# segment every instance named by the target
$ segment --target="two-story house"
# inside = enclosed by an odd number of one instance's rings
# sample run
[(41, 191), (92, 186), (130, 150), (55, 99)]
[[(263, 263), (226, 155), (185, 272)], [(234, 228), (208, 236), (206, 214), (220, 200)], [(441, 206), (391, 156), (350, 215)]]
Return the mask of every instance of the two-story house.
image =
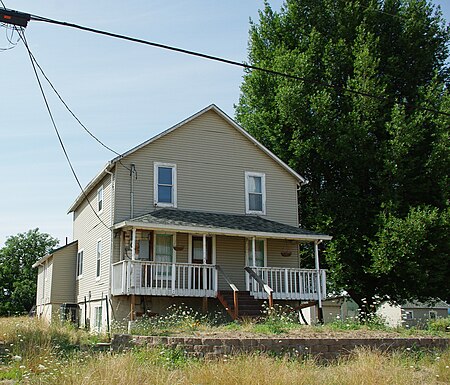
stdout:
[[(87, 323), (100, 330), (108, 319), (133, 319), (144, 312), (161, 313), (171, 304), (182, 302), (194, 307), (204, 307), (223, 304), (233, 318), (246, 313), (245, 304), (249, 298), (271, 300), (320, 301), (326, 294), (325, 271), (320, 270), (317, 244), (332, 237), (299, 228), (297, 191), (305, 180), (249, 134), (216, 106), (211, 105), (178, 124), (112, 160), (99, 172), (69, 208), (73, 215), (73, 243), (53, 252), (35, 264), (39, 269), (37, 297), (37, 313), (49, 316), (63, 301), (78, 304), (81, 324)], [(299, 246), (301, 242), (314, 243), (315, 269), (301, 269)], [(70, 266), (73, 278), (58, 279), (57, 259), (65, 260), (58, 265)], [(71, 291), (72, 295), (64, 299), (52, 300), (55, 293)], [(42, 286), (48, 279), (51, 263), (53, 282)]]

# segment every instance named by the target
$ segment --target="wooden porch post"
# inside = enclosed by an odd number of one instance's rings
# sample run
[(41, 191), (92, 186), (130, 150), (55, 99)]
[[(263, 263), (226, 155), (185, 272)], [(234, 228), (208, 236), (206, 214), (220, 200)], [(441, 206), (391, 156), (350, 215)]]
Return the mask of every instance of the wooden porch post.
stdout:
[(134, 262), (135, 258), (135, 252), (136, 234), (136, 228), (133, 228), (132, 231), (132, 238), (131, 242), (132, 242), (131, 248), (132, 258), (131, 258)]
[(319, 258), (319, 254), (318, 247), (319, 241), (315, 240), (314, 243), (315, 264), (316, 274), (317, 283), (318, 307), (318, 319), (319, 323), (323, 323), (323, 315), (322, 302), (321, 295), (322, 297), (321, 290), (320, 268)]
[(252, 239), (252, 260), (253, 266), (256, 266), (256, 239), (254, 236)]
[(203, 256), (202, 254), (203, 260), (203, 285), (202, 285), (205, 292), (205, 297), (204, 295), (203, 300), (202, 307), (203, 313), (206, 313), (208, 309), (208, 299), (206, 295), (206, 291), (208, 286), (207, 283), (207, 274), (206, 270), (207, 256), (207, 243), (206, 234), (203, 234), (202, 240), (203, 242)]
[(133, 294), (131, 295), (130, 308), (130, 321), (134, 321), (135, 319), (135, 295)]

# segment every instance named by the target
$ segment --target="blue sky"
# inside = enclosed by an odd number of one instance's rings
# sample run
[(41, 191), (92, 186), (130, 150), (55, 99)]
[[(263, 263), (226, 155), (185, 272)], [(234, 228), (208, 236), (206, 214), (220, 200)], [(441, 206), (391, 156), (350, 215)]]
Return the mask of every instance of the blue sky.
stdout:
[[(118, 152), (124, 152), (212, 103), (216, 104), (231, 116), (234, 116), (234, 104), (238, 101), (243, 72), (241, 68), (67, 28), (38, 22), (31, 22), (25, 31), (31, 50), (54, 85), (84, 124), (103, 141)], [(35, 80), (25, 48), (19, 43), (14, 49), (0, 52), (0, 66), (2, 96), (0, 106), (0, 247), (8, 236), (37, 227), (65, 242), (65, 237), (72, 241), (72, 217), (65, 212), (79, 193), (79, 189), (69, 169), (50, 122)], [(68, 1), (3, 0), (7, 7), (54, 19), (70, 22), (223, 57), (242, 62), (246, 60), (249, 19), (258, 20), (257, 11), (263, 4), (262, 0), (189, 0), (163, 0), (120, 2), (112, 0)], [(94, 141), (75, 123), (47, 87), (47, 93), (58, 127), (80, 180), (84, 186), (114, 155)], [(446, 19), (450, 21), (450, 0), (435, 0), (434, 4), (440, 4)], [(0, 49), (8, 46), (5, 30), (0, 29)], [(281, 6), (282, 0), (272, 0), (271, 4), (276, 10)]]

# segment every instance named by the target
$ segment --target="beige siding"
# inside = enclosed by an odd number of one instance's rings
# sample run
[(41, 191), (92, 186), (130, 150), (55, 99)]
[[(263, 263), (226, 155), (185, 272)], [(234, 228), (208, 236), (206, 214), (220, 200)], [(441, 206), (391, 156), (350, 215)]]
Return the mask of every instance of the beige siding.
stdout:
[[(107, 295), (109, 291), (110, 269), (111, 231), (107, 227), (111, 226), (111, 214), (114, 190), (110, 175), (106, 175), (93, 189), (88, 196), (93, 208), (97, 211), (97, 190), (103, 184), (103, 209), (102, 213), (98, 213), (104, 224), (101, 223), (85, 199), (74, 212), (74, 219), (73, 238), (78, 241), (78, 250), (83, 250), (83, 273), (81, 278), (77, 278), (75, 283), (76, 297), (76, 301), (80, 303), (84, 301), (84, 298), (94, 300), (102, 299), (102, 295)], [(96, 278), (96, 257), (97, 241), (101, 239), (102, 244), (101, 265), (101, 273), (99, 281)]]
[(36, 305), (39, 306), (44, 304), (45, 303), (44, 298), (45, 297), (44, 290), (44, 266), (39, 264), (38, 269), (37, 281), (36, 300)]
[[(278, 267), (295, 268), (299, 268), (298, 248), (297, 243), (282, 240), (268, 239), (267, 242), (267, 267)], [(285, 251), (291, 251), (292, 255), (284, 257), (281, 253)]]
[[(245, 238), (221, 236), (216, 236), (216, 259), (217, 265), (220, 265), (231, 282), (237, 286), (239, 290), (245, 290), (246, 287), (245, 282), (245, 273), (244, 269), (245, 265)], [(219, 273), (219, 290), (231, 290), (223, 278)]]
[[(122, 161), (127, 167), (135, 163), (138, 178), (134, 180), (134, 217), (150, 212), (154, 209), (153, 192), (153, 174), (154, 162), (175, 163), (177, 168), (177, 182), (178, 208), (185, 209), (241, 214), (245, 214), (245, 171), (260, 172), (266, 174), (266, 218), (295, 226), (298, 224), (297, 216), (297, 180), (281, 166), (258, 148), (249, 140), (213, 111), (209, 111), (150, 144), (129, 155)], [(130, 196), (130, 172), (122, 164), (117, 165), (115, 223), (128, 219), (131, 215)]]
[(51, 287), (52, 285), (50, 300), (51, 303), (73, 303), (75, 300), (75, 284), (76, 264), (77, 244), (75, 243), (53, 253), (53, 261), (52, 278)]

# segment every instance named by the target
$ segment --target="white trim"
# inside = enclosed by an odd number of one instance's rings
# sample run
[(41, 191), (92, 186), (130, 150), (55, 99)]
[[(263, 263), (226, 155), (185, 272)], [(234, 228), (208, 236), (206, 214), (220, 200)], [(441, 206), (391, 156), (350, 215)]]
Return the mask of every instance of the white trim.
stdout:
[[(265, 173), (257, 172), (245, 171), (245, 202), (246, 214), (255, 214), (266, 215), (266, 182)], [(250, 210), (249, 193), (250, 195), (249, 188), (249, 177), (257, 177), (261, 178), (261, 184), (262, 206), (262, 210)]]
[[(101, 214), (103, 212), (104, 206), (104, 188), (103, 183), (97, 190), (97, 210), (98, 214)], [(101, 194), (101, 200), (99, 198), (100, 192)], [(101, 201), (101, 208), (99, 206)]]
[[(76, 278), (77, 280), (83, 277), (83, 272), (85, 267), (84, 264), (85, 264), (84, 257), (84, 248), (82, 248), (77, 250), (76, 265)], [(80, 253), (82, 253), (81, 273), (82, 274), (78, 274), (79, 272), (79, 266), (80, 262), (79, 257)]]
[[(189, 233), (188, 236), (188, 263), (192, 264), (192, 237), (195, 236), (199, 237), (203, 235), (205, 233)], [(212, 250), (211, 263), (212, 265), (216, 265), (216, 235), (207, 233), (206, 236), (211, 238), (211, 244)]]
[(76, 209), (79, 205), (92, 190), (98, 182), (100, 182), (103, 177), (107, 174), (107, 171), (110, 171), (115, 165), (116, 160), (114, 163), (110, 161), (103, 168), (86, 186), (84, 189), (84, 192), (81, 192), (69, 208), (67, 212), (67, 214), (76, 210)]
[[(264, 262), (264, 266), (261, 267), (267, 267), (267, 256), (268, 248), (267, 244), (268, 242), (267, 238), (257, 237), (247, 237), (245, 241), (245, 266), (249, 266), (247, 262), (249, 257), (250, 252), (249, 247), (249, 242), (251, 242), (253, 248), (253, 239), (256, 243), (256, 241), (263, 241)], [(255, 261), (256, 254), (253, 254), (253, 258)], [(250, 267), (254, 267), (252, 266), (250, 266)]]
[[(409, 320), (413, 320), (414, 318), (414, 311), (412, 310), (404, 310), (405, 318), (403, 319), (407, 321)], [(408, 318), (408, 313), (411, 316), (409, 317)]]
[(121, 155), (113, 159), (109, 162), (104, 167), (88, 184), (84, 189), (84, 194), (82, 193), (78, 196), (68, 210), (69, 213), (75, 210), (85, 197), (85, 194), (89, 194), (93, 188), (101, 179), (104, 175), (114, 167), (117, 162), (121, 161), (126, 157), (147, 145), (163, 137), (178, 128), (186, 124), (209, 111), (214, 111), (227, 122), (277, 163), (302, 184), (308, 184), (307, 180), (296, 172), (273, 153), (253, 137), (230, 117), (214, 104), (211, 104), (193, 115), (148, 140), (138, 145)]
[(331, 240), (332, 236), (319, 234), (315, 235), (303, 234), (277, 233), (265, 232), (258, 232), (243, 230), (238, 230), (226, 228), (218, 228), (187, 226), (173, 225), (128, 221), (124, 221), (115, 225), (112, 229), (118, 229), (126, 227), (135, 227), (147, 230), (156, 230), (172, 232), (179, 232), (216, 234), (233, 236), (250, 237), (254, 236), (262, 238), (267, 238), (310, 241), (319, 240)]
[(35, 268), (41, 265), (48, 259), (61, 250), (72, 245), (78, 241), (76, 240), (69, 243), (54, 250), (53, 251), (52, 253), (46, 255), (40, 259), (32, 265), (32, 268)]
[[(154, 207), (172, 207), (177, 208), (177, 168), (175, 163), (154, 162), (154, 173), (153, 177), (154, 181)], [(161, 167), (172, 168), (172, 203), (159, 202), (158, 191), (158, 168)]]
[(153, 262), (159, 262), (155, 260), (156, 256), (156, 236), (159, 235), (172, 235), (172, 260), (170, 263), (176, 263), (176, 251), (173, 247), (176, 243), (176, 232), (168, 231), (154, 231), (153, 236), (153, 246), (152, 244), (153, 252)]
[[(96, 256), (95, 261), (96, 281), (99, 281), (101, 278), (101, 265), (102, 249), (103, 247), (102, 242), (102, 238), (98, 238), (96, 244), (96, 252), (95, 250)], [(99, 248), (99, 243), (100, 245), (100, 251)]]

